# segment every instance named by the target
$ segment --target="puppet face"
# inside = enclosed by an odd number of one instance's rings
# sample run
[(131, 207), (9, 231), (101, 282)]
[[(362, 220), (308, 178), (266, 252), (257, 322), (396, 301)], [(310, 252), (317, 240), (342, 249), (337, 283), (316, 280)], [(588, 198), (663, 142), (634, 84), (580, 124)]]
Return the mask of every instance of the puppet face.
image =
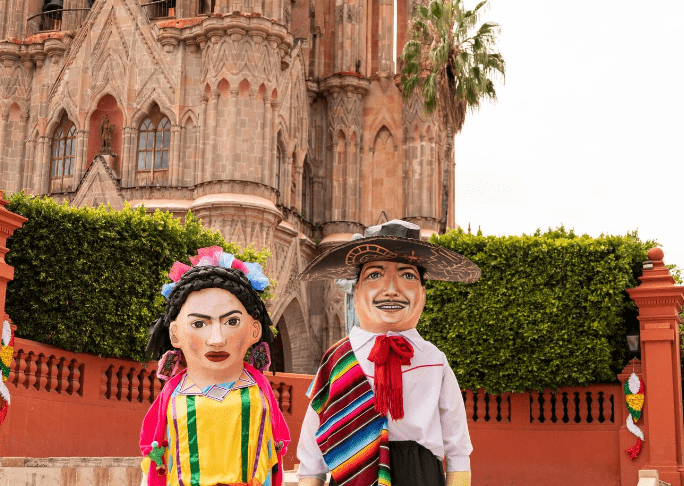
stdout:
[(375, 333), (385, 333), (389, 331), (399, 332), (416, 327), (419, 318), (425, 305), (426, 291), (421, 283), (419, 273), (415, 266), (396, 262), (377, 261), (368, 263), (363, 266), (357, 283), (354, 289), (354, 304), (361, 328), (367, 331)]
[(225, 289), (207, 288), (190, 294), (181, 308), (178, 317), (170, 325), (170, 334), (172, 345), (181, 349), (186, 359), (189, 377), (199, 386), (205, 386), (233, 381), (240, 377), (243, 367), (243, 359), (250, 346), (258, 342), (261, 336), (261, 323), (249, 315), (242, 303), (231, 293)]

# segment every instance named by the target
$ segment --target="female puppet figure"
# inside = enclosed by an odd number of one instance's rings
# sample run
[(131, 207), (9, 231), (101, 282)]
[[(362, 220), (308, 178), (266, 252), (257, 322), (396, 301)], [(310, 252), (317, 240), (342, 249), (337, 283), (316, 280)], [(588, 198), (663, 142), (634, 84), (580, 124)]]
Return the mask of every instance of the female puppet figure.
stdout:
[[(268, 344), (272, 341), (271, 321), (259, 294), (269, 283), (258, 264), (241, 262), (218, 247), (198, 249), (198, 256), (190, 258), (194, 268), (176, 261), (169, 274), (173, 282), (164, 286), (161, 293), (168, 299), (164, 315), (155, 322), (147, 349), (148, 354), (161, 355), (158, 376), (169, 379), (144, 419), (140, 439), (140, 446), (143, 456), (143, 486), (280, 486), (282, 482), (282, 458), (289, 442), (289, 432), (268, 381), (258, 369), (268, 367)], [(266, 362), (250, 364), (243, 361), (250, 347), (252, 357), (265, 357)], [(187, 363), (187, 368), (175, 373), (181, 362)]]

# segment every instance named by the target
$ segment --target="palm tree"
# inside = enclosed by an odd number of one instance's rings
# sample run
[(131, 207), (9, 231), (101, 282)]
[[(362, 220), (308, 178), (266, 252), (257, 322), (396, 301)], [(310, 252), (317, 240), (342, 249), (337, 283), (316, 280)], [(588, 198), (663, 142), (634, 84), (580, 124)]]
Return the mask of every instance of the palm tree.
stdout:
[(488, 22), (476, 28), (480, 10), (486, 5), (487, 0), (480, 2), (473, 10), (466, 10), (463, 0), (432, 0), (428, 6), (417, 5), (406, 44), (401, 55), (401, 87), (405, 100), (417, 89), (422, 93), (425, 113), (432, 114), (437, 108), (444, 121), (447, 131), (447, 138), (442, 178), (442, 202), (441, 215), (442, 231), (446, 230), (448, 204), (449, 162), (454, 135), (460, 132), (464, 123), (467, 111), (477, 109), (483, 99), (496, 100), (496, 93), (492, 77), (505, 76), (505, 62), (501, 54), (495, 51), (499, 24)]

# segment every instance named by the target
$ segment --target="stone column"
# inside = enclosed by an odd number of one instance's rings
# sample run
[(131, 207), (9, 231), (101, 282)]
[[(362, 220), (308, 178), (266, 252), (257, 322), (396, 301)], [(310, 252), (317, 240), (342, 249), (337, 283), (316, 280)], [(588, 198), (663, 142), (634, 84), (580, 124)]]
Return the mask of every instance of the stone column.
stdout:
[(44, 136), (40, 136), (38, 139), (38, 148), (36, 160), (37, 160), (33, 186), (36, 194), (47, 194), (49, 191), (50, 167), (49, 147), (50, 143), (50, 137)]
[(626, 290), (639, 309), (641, 360), (645, 390), (644, 420), (646, 437), (643, 446), (647, 451), (641, 450), (647, 459), (644, 469), (655, 469), (659, 471), (660, 479), (674, 486), (682, 486), (680, 471), (684, 470), (683, 452), (684, 424), (683, 414), (679, 325), (681, 321), (679, 313), (684, 305), (684, 287), (675, 284), (668, 268), (664, 266), (662, 248), (651, 248), (648, 253), (648, 259), (644, 264), (643, 276), (639, 278), (642, 283), (636, 288)]
[(287, 208), (293, 207), (292, 194), (292, 157), (289, 153), (285, 153), (283, 158), (285, 167), (281, 168), (282, 175), (281, 176), (281, 185), (283, 188), (282, 192), (283, 200), (283, 205)]
[(20, 114), (20, 130), (19, 130), (22, 135), (22, 143), (20, 143), (20, 151), (18, 155), (18, 159), (19, 161), (18, 165), (19, 177), (17, 183), (17, 189), (21, 191), (24, 187), (25, 171), (25, 160), (27, 149), (28, 127), (28, 119), (29, 117), (28, 112)]
[(205, 153), (207, 141), (207, 108), (208, 98), (205, 94), (201, 96), (200, 121), (200, 131), (198, 143), (199, 144), (198, 153), (193, 179), (194, 184), (197, 184), (203, 181), (203, 169), (206, 164), (205, 159)]
[(332, 186), (331, 197), (332, 202), (331, 207), (331, 219), (334, 221), (338, 221), (343, 219), (342, 207), (342, 190), (344, 171), (344, 166), (338, 151), (338, 141), (333, 139), (332, 148), (332, 178), (331, 182)]
[(258, 98), (258, 92), (256, 88), (251, 88), (249, 94), (249, 99), (250, 111), (248, 119), (248, 124), (253, 124), (249, 129), (249, 152), (247, 160), (248, 173), (245, 175), (248, 180), (261, 180), (261, 175), (257, 178), (257, 167), (259, 167), (259, 156), (262, 151), (260, 136), (258, 136), (259, 130), (258, 124), (259, 120), (259, 112), (260, 104)]
[(295, 200), (292, 205), (293, 206), (298, 209), (299, 213), (301, 214), (303, 208), (302, 205), (302, 187), (304, 183), (302, 179), (303, 171), (303, 167), (298, 161), (295, 165), (295, 181), (296, 185)]
[(171, 129), (171, 152), (170, 163), (171, 175), (170, 182), (173, 187), (179, 186), (179, 182), (182, 172), (180, 165), (181, 139), (181, 127), (178, 125), (173, 125)]
[[(271, 121), (271, 128), (272, 142), (270, 147), (271, 153), (271, 165), (274, 165), (276, 158), (278, 125), (277, 120), (278, 113), (280, 106), (279, 100), (273, 100), (271, 103), (272, 110)], [(276, 175), (274, 170), (271, 175), (270, 185), (279, 191), (279, 188), (275, 184), (275, 177)], [(281, 180), (282, 178), (282, 167), (281, 169)]]
[(344, 172), (343, 170), (344, 177), (342, 181), (343, 200), (342, 207), (342, 219), (349, 221), (352, 220), (353, 207), (355, 202), (353, 198), (353, 177), (351, 141), (352, 140), (346, 139), (344, 145), (345, 149), (343, 161), (344, 165)]
[(7, 132), (7, 128), (9, 117), (9, 107), (4, 107), (1, 117), (0, 126), (0, 167), (7, 167), (6, 156), (5, 157), (6, 148)]
[(36, 140), (27, 140), (25, 144), (26, 146), (26, 150), (24, 160), (24, 171), (23, 175), (22, 188), (27, 192), (32, 192), (32, 183), (35, 169), (34, 158), (36, 144)]
[(239, 90), (237, 86), (230, 90), (230, 119), (229, 152), (227, 155), (226, 153), (228, 173), (235, 173), (237, 166), (237, 157), (240, 152), (238, 146), (238, 141), (241, 140), (238, 123), (239, 114), (238, 103)]
[(353, 211), (351, 216), (353, 221), (361, 222), (361, 190), (362, 180), (361, 176), (362, 158), (363, 147), (362, 146), (360, 140), (356, 140), (354, 144), (354, 178), (353, 187), (354, 191), (353, 196), (354, 206)]
[(272, 161), (270, 157), (270, 145), (272, 128), (271, 123), (271, 110), (270, 106), (272, 101), (270, 97), (264, 95), (263, 104), (263, 125), (262, 138), (263, 136), (262, 145), (262, 165), (264, 172), (261, 179), (264, 184), (269, 185), (269, 181), (271, 180), (271, 173), (273, 172)]
[(210, 95), (208, 110), (207, 131), (207, 147), (205, 159), (203, 182), (210, 181), (213, 179), (215, 162), (214, 157), (216, 145), (216, 129), (217, 123), (218, 103), (220, 96), (220, 92), (217, 90), (213, 90)]
[(313, 203), (312, 205), (313, 209), (311, 219), (311, 223), (315, 223), (320, 222), (324, 220), (324, 209), (325, 207), (322, 195), (324, 190), (324, 178), (317, 175), (313, 177), (312, 192)]

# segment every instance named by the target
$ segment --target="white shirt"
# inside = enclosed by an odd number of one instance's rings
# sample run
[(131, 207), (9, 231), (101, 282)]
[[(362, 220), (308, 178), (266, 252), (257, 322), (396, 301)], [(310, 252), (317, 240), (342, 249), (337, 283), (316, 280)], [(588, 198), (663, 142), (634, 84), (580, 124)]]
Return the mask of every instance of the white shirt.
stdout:
[[(431, 343), (423, 339), (414, 328), (400, 333), (389, 332), (388, 335), (400, 334), (410, 342), (414, 349), (414, 354), (409, 365), (402, 365), (404, 418), (400, 420), (388, 419), (389, 441), (412, 440), (427, 448), (441, 460), (446, 456), (447, 472), (470, 470), (470, 455), (472, 447), (468, 429), (464, 404), (458, 383), (444, 353)], [(303, 422), (296, 455), (300, 462), (297, 478), (314, 477), (325, 479), (328, 469), (315, 439), (315, 433), (319, 426), (319, 417), (309, 405)], [(349, 336), (352, 349), (371, 386), (374, 386), (374, 363), (367, 360), (377, 335), (354, 327)]]

